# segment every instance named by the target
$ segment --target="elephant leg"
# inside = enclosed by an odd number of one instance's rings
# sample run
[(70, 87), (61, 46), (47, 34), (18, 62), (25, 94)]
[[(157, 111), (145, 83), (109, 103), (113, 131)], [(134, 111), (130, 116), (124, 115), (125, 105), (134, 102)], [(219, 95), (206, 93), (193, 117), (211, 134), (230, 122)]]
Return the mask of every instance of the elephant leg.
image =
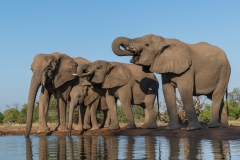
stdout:
[(58, 130), (67, 130), (66, 121), (66, 101), (62, 100), (62, 98), (58, 98), (57, 103), (58, 110), (59, 114), (59, 124), (57, 128), (55, 129)]
[(220, 121), (219, 119), (220, 122), (222, 127), (226, 127), (229, 126), (228, 122), (228, 118), (227, 107), (224, 106), (224, 101), (222, 98), (222, 101), (220, 109), (220, 114), (219, 112), (220, 118), (219, 117)]
[(169, 124), (164, 128), (169, 129), (178, 129), (182, 127), (179, 124), (178, 115), (176, 107), (176, 95), (174, 86), (170, 85), (172, 84), (167, 83), (162, 85), (163, 92), (166, 105), (169, 118)]
[(57, 128), (55, 129), (58, 130), (67, 130), (66, 121), (66, 109), (67, 103), (71, 89), (72, 83), (71, 81), (70, 81), (66, 83), (62, 86), (56, 90), (57, 101), (57, 105), (59, 118), (58, 123), (59, 123)]
[(82, 105), (80, 103), (79, 110), (79, 118), (77, 128), (76, 126), (75, 130), (80, 130), (78, 131), (82, 132), (83, 128), (84, 117), (86, 108)]
[(212, 97), (212, 101), (211, 116), (210, 121), (208, 127), (212, 128), (216, 127), (220, 127), (221, 126), (220, 121), (225, 123), (223, 123), (224, 126), (228, 126), (227, 114), (226, 109), (224, 106), (223, 99), (225, 91), (226, 90), (225, 83), (218, 83), (215, 90), (213, 92)]
[(116, 101), (114, 96), (109, 95), (109, 94), (108, 90), (106, 93), (106, 101), (107, 105), (109, 108), (110, 120), (111, 122), (109, 128), (112, 129), (118, 129), (120, 128), (117, 114), (117, 110)]
[(37, 133), (41, 133), (47, 131), (51, 130), (50, 129), (47, 125), (47, 113), (49, 105), (49, 103), (51, 95), (47, 89), (43, 87), (42, 86), (41, 94), (40, 92), (39, 107), (39, 127), (37, 131)]
[(109, 128), (110, 120), (109, 110), (105, 110), (107, 111), (104, 111), (104, 119), (105, 119), (103, 124), (105, 125), (102, 127), (106, 128)]
[(130, 98), (125, 96), (126, 93), (125, 92), (123, 93), (119, 93), (119, 98), (121, 102), (121, 104), (122, 106), (127, 119), (127, 123), (126, 128), (132, 129), (136, 128), (135, 122), (134, 119), (131, 108), (131, 103), (130, 99), (131, 100)]
[(86, 106), (86, 109), (84, 117), (84, 123), (83, 128), (86, 129), (90, 129), (91, 128), (90, 123), (90, 117), (91, 119), (90, 110), (90, 106), (88, 106), (90, 105)]
[(180, 93), (181, 97), (182, 100), (184, 105), (184, 109), (186, 113), (188, 119), (188, 123), (187, 130), (192, 130), (201, 129), (201, 125), (198, 121), (197, 116), (193, 103), (193, 87), (192, 83), (191, 83), (187, 81), (183, 81), (178, 83), (178, 89)]
[(90, 111), (91, 117), (92, 126), (91, 130), (99, 129), (99, 127), (97, 121), (97, 117), (96, 113), (97, 111), (97, 107), (99, 103), (99, 99), (96, 100), (92, 103)]
[(156, 118), (154, 112), (153, 104), (156, 96), (155, 94), (147, 94), (145, 97), (144, 101), (145, 107), (145, 121), (143, 125), (142, 124), (141, 128), (157, 128)]

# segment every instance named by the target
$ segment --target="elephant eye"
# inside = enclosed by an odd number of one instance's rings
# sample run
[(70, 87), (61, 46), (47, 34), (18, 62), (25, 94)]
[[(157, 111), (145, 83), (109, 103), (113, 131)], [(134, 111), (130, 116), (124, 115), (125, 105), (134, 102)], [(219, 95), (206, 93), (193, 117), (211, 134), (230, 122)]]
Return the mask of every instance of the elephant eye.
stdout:
[(146, 42), (145, 46), (149, 46), (148, 42), (147, 44)]
[(97, 69), (101, 69), (101, 66), (97, 66)]

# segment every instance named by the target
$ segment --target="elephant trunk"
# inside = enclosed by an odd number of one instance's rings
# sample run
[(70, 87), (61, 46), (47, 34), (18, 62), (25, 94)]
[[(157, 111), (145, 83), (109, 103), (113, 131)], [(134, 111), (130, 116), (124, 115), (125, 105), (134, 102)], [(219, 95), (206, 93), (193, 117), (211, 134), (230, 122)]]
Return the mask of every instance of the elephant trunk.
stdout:
[(85, 77), (93, 75), (93, 74), (95, 71), (95, 70), (94, 66), (89, 67), (89, 66), (84, 69), (86, 70), (83, 70), (82, 77)]
[[(112, 43), (112, 50), (116, 55), (121, 56), (132, 56), (135, 54), (125, 49), (129, 46), (128, 45), (132, 40), (128, 38), (124, 37), (119, 37), (115, 39)], [(121, 47), (125, 48), (123, 49), (119, 48)]]
[(31, 81), (30, 89), (29, 92), (28, 101), (27, 116), (26, 131), (26, 135), (24, 136), (29, 137), (30, 131), (31, 131), (32, 123), (33, 113), (34, 109), (34, 105), (36, 97), (36, 95), (40, 85), (40, 78), (39, 78), (34, 75), (33, 74)]
[(78, 65), (77, 69), (77, 73), (74, 74), (72, 74), (81, 78), (83, 78), (91, 74), (87, 72), (90, 72), (88, 71), (89, 65), (87, 64), (80, 64), (82, 65)]
[(70, 102), (69, 115), (68, 131), (68, 135), (71, 136), (72, 127), (73, 121), (73, 114), (75, 106), (76, 105), (72, 102)]

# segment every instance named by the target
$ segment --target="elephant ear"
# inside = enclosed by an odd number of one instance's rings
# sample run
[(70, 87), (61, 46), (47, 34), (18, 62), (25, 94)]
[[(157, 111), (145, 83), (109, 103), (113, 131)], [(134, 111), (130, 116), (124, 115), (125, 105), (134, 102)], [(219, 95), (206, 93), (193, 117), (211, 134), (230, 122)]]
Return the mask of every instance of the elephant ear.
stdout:
[(128, 83), (129, 79), (130, 79), (132, 74), (128, 68), (124, 65), (119, 63), (111, 63), (113, 64), (109, 72), (110, 73), (105, 76), (105, 79), (103, 83), (102, 88), (112, 88), (120, 86), (122, 86)]
[(170, 45), (165, 48), (162, 53), (158, 54), (154, 61), (150, 67), (150, 71), (152, 72), (159, 73), (166, 73), (171, 72), (176, 74), (180, 74), (187, 70), (190, 67), (191, 63), (191, 59), (190, 57), (188, 48), (182, 45), (183, 46), (176, 45), (172, 46)]
[(58, 68), (56, 72), (55, 78), (54, 79), (54, 83), (56, 89), (68, 81), (72, 80), (77, 77), (72, 75), (74, 74), (72, 73), (76, 73), (77, 65), (77, 64), (72, 58), (65, 54), (60, 54), (55, 52), (55, 53), (52, 54), (56, 57), (58, 64)]
[(87, 90), (87, 95), (84, 99), (84, 105), (87, 106), (93, 102), (98, 98), (99, 98), (99, 94), (97, 92), (93, 91), (93, 89), (91, 87), (83, 86), (88, 88), (87, 89), (86, 92)]

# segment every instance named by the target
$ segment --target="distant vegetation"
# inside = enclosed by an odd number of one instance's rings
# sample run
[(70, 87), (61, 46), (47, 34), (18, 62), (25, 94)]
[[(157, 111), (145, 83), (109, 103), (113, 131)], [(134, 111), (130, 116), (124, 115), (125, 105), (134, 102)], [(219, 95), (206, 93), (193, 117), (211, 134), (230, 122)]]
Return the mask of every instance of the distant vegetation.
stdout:
[[(25, 104), (20, 108), (17, 103), (12, 106), (14, 107), (7, 106), (7, 109), (2, 114), (0, 111), (0, 123), (9, 125), (14, 124), (26, 124), (27, 108), (27, 104)], [(229, 120), (238, 120), (240, 115), (240, 88), (234, 88), (233, 91), (228, 93), (228, 105), (229, 111), (228, 109)], [(206, 98), (202, 97), (194, 97), (194, 104), (195, 108), (198, 118), (201, 123), (208, 123), (210, 119), (211, 111), (211, 104), (205, 103)], [(50, 123), (58, 123), (58, 115), (56, 105), (56, 101), (52, 95), (48, 111), (47, 120)], [(165, 122), (167, 123), (169, 121), (166, 109), (166, 106), (164, 102), (160, 102), (161, 114), (157, 115), (158, 111), (157, 103), (154, 104), (154, 108), (156, 115), (156, 120)], [(133, 105), (132, 110), (134, 117), (136, 123), (144, 122), (145, 113), (143, 108), (137, 105)], [(177, 101), (176, 105), (179, 115), (179, 119), (180, 123), (185, 124), (188, 122), (185, 112), (183, 108), (184, 106), (180, 98), (176, 97)], [(117, 104), (117, 111), (119, 122), (126, 123), (127, 121), (121, 104)], [(33, 122), (36, 123), (38, 122), (38, 102), (36, 102), (34, 106)], [(97, 119), (100, 124), (103, 120), (103, 114), (100, 110), (97, 113)], [(74, 123), (78, 123), (78, 106), (74, 111)], [(68, 123), (68, 117), (69, 105), (68, 103), (66, 120)]]

